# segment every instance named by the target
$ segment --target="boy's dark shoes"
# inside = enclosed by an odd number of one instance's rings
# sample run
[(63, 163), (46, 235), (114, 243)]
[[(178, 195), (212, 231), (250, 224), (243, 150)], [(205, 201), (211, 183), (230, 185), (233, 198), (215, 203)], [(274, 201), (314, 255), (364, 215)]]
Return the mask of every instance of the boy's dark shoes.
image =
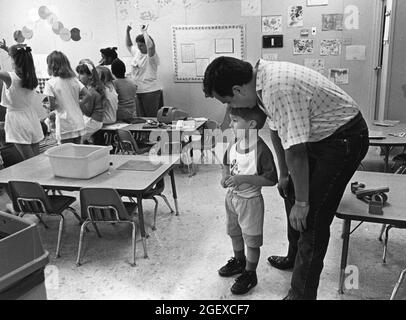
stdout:
[(227, 262), (227, 264), (222, 267), (218, 270), (219, 275), (223, 277), (229, 277), (238, 274), (242, 273), (245, 269), (246, 262), (244, 258), (244, 260), (237, 259), (234, 257)]
[(231, 292), (234, 294), (238, 295), (247, 293), (248, 291), (257, 285), (257, 276), (255, 271), (249, 271), (245, 270), (235, 281), (235, 282), (231, 288)]

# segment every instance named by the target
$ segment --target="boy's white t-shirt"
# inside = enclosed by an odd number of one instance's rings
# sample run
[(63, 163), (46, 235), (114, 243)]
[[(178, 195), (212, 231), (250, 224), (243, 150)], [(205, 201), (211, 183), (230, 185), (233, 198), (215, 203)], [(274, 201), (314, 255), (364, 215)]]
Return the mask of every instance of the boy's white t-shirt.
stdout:
[(44, 95), (55, 97), (57, 107), (56, 108), (56, 116), (55, 129), (57, 138), (63, 140), (80, 136), (84, 134), (85, 126), (82, 112), (79, 105), (79, 95), (84, 86), (77, 78), (64, 79), (59, 77), (53, 77), (46, 82), (44, 90)]
[(141, 53), (136, 46), (131, 46), (131, 52), (133, 56), (132, 63), (132, 76), (135, 81), (137, 85), (137, 93), (144, 93), (157, 91), (162, 89), (162, 87), (158, 80), (158, 66), (160, 62), (156, 52), (151, 58), (148, 54)]

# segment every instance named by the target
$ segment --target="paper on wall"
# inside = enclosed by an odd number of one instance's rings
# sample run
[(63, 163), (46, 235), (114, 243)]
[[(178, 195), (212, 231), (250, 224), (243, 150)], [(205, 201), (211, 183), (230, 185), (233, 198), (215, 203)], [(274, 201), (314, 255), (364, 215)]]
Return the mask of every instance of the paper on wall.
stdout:
[(241, 16), (261, 16), (261, 0), (241, 0)]
[(362, 45), (349, 45), (351, 46), (346, 46), (346, 60), (366, 60), (366, 46)]
[(262, 56), (263, 59), (269, 61), (277, 61), (278, 59), (278, 54), (276, 53), (263, 53)]

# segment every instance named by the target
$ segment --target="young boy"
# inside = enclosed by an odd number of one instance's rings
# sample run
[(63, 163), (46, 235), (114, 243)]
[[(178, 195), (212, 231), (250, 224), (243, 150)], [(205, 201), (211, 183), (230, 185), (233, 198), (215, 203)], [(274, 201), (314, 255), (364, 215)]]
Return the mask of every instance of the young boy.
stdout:
[[(246, 293), (257, 284), (256, 270), (260, 254), (260, 248), (263, 242), (264, 201), (261, 192), (261, 186), (271, 186), (277, 184), (277, 173), (272, 153), (266, 144), (258, 135), (258, 130), (262, 128), (266, 120), (266, 114), (256, 105), (254, 108), (229, 108), (231, 122), (230, 125), (236, 137), (235, 143), (230, 146), (224, 158), (221, 184), (224, 188), (228, 188), (225, 201), (226, 207), (226, 217), (227, 233), (231, 237), (234, 253), (234, 257), (230, 259), (226, 265), (219, 269), (219, 275), (225, 277), (240, 274), (231, 288), (231, 292), (235, 294), (242, 294)], [(247, 248), (247, 257), (244, 251), (245, 244)]]

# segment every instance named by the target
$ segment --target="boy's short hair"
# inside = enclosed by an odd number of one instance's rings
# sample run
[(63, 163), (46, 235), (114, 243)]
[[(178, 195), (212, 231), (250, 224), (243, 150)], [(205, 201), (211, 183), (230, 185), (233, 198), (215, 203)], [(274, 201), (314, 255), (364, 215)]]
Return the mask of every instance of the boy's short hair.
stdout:
[(111, 65), (111, 70), (113, 74), (116, 78), (125, 78), (126, 68), (124, 62), (117, 58), (117, 59), (114, 60)]
[(255, 107), (249, 108), (236, 108), (228, 107), (230, 111), (230, 115), (238, 116), (248, 121), (251, 120), (255, 120), (257, 124), (255, 128), (259, 130), (259, 129), (263, 128), (267, 118), (267, 115), (260, 109), (258, 105), (253, 106)]

